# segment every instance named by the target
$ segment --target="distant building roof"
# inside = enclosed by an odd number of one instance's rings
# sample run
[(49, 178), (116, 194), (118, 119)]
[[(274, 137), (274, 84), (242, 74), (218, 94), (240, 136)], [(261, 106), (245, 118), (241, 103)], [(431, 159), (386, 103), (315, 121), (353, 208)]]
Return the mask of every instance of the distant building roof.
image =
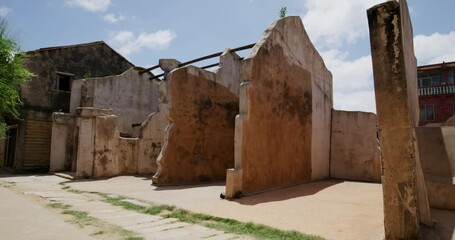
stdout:
[(103, 45), (109, 48), (110, 49), (122, 58), (132, 66), (136, 66), (132, 63), (122, 55), (115, 50), (103, 41), (96, 41), (94, 42), (84, 43), (78, 44), (61, 46), (57, 46), (51, 47), (41, 48), (34, 50), (29, 51), (26, 53), (34, 53), (46, 51), (60, 50), (63, 49), (76, 48), (94, 46), (99, 45)]
[(420, 71), (435, 69), (441, 68), (444, 67), (455, 67), (455, 61), (451, 61), (453, 62), (442, 62), (442, 63), (426, 65), (419, 66), (416, 68)]

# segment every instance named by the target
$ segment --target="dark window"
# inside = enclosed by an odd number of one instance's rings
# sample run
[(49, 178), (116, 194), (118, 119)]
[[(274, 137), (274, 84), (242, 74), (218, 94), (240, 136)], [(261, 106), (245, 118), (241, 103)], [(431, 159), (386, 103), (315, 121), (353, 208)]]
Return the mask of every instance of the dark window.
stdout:
[(73, 76), (72, 74), (56, 73), (56, 79), (55, 88), (56, 90), (65, 91), (69, 92), (71, 87), (71, 80)]
[(448, 77), (448, 83), (451, 84), (455, 84), (455, 70), (451, 70), (450, 72), (449, 70)]
[(442, 74), (438, 72), (434, 73), (419, 73), (418, 76), (418, 84), (419, 88), (425, 87), (436, 86), (442, 85), (443, 81), (442, 80)]
[(434, 106), (432, 105), (422, 105), (418, 108), (420, 108), (420, 121), (431, 121), (435, 119), (434, 108)]

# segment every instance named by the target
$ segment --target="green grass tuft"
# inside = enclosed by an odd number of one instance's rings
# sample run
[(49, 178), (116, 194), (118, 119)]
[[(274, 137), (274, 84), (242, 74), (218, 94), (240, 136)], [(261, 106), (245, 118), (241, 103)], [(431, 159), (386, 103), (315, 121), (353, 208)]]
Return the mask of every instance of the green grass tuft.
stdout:
[(153, 215), (158, 215), (162, 212), (164, 211), (168, 211), (170, 212), (174, 211), (175, 207), (176, 206), (164, 205), (154, 205), (156, 206), (152, 206), (146, 209), (145, 213)]
[(52, 208), (67, 209), (71, 208), (71, 205), (64, 204), (60, 203), (51, 203), (47, 205), (48, 207)]
[(82, 227), (86, 225), (91, 225), (92, 223), (95, 219), (89, 216), (87, 212), (80, 211), (74, 210), (65, 210), (61, 212), (63, 213), (61, 214), (66, 214), (74, 216), (75, 220), (74, 222), (78, 224)]

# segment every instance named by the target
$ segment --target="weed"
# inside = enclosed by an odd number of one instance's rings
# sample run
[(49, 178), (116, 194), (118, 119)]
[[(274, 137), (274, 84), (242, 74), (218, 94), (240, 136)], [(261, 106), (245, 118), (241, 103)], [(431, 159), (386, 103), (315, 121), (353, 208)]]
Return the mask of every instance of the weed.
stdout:
[(73, 189), (69, 187), (66, 189), (68, 192), (79, 194), (83, 193), (84, 192), (76, 189)]
[(81, 226), (90, 225), (92, 225), (91, 224), (94, 219), (95, 218), (90, 217), (87, 212), (80, 211), (74, 210), (65, 210), (61, 213), (71, 215), (75, 217), (75, 221), (73, 221)]
[(47, 205), (48, 207), (52, 208), (67, 209), (68, 209), (72, 206), (70, 205), (59, 203), (51, 203)]
[(92, 234), (95, 235), (101, 235), (105, 233), (104, 231), (100, 230)]
[(174, 206), (166, 205), (155, 205), (157, 206), (152, 206), (146, 209), (145, 213), (153, 215), (158, 215), (162, 212), (164, 211), (168, 211), (170, 212), (174, 211), (175, 207)]

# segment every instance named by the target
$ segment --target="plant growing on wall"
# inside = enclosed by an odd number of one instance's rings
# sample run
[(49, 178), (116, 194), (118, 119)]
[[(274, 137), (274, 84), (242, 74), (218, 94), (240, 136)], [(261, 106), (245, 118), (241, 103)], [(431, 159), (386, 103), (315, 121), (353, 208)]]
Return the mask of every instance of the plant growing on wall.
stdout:
[(280, 10), (280, 18), (284, 18), (286, 15), (287, 11), (287, 7), (286, 6), (282, 6)]
[(26, 55), (20, 51), (19, 45), (13, 39), (8, 36), (6, 20), (0, 19), (0, 138), (5, 138), (5, 132), (7, 128), (5, 121), (5, 117), (18, 119), (20, 114), (19, 113), (18, 108), (22, 103), (20, 99), (19, 89), (24, 84), (26, 80), (34, 75), (25, 68), (26, 59)]

